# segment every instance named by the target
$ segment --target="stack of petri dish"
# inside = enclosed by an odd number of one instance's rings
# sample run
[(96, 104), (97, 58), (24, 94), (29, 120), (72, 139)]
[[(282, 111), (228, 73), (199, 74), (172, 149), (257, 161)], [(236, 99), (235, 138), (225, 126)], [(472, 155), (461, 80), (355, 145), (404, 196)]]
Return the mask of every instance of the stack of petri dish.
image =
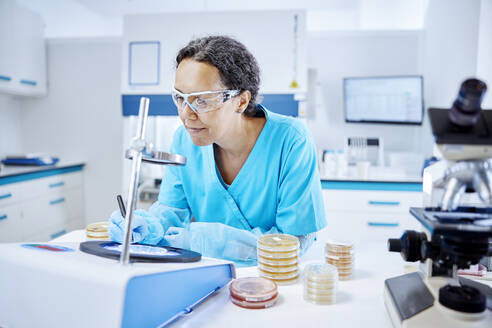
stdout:
[(297, 237), (285, 234), (268, 234), (260, 237), (257, 244), (258, 266), (259, 274), (260, 276), (271, 280), (280, 285), (295, 283), (299, 276), (299, 266), (298, 262), (299, 252), (299, 241)]
[(333, 265), (337, 267), (338, 271), (338, 275), (340, 280), (348, 280), (353, 277), (354, 261), (354, 247), (353, 243), (349, 242), (333, 241), (328, 241), (325, 246), (325, 254), (326, 262)]
[(86, 234), (87, 240), (109, 240), (108, 228), (108, 224), (107, 220), (102, 222), (98, 222), (87, 225), (86, 230)]
[(304, 300), (317, 304), (324, 305), (336, 303), (336, 296), (338, 277), (338, 272), (335, 266), (325, 263), (314, 263), (306, 266), (304, 273)]
[(230, 294), (232, 303), (238, 306), (249, 309), (264, 309), (273, 306), (277, 300), (278, 296), (278, 291), (276, 283), (270, 280), (259, 277), (248, 277), (244, 278), (240, 278), (233, 281), (230, 285)]

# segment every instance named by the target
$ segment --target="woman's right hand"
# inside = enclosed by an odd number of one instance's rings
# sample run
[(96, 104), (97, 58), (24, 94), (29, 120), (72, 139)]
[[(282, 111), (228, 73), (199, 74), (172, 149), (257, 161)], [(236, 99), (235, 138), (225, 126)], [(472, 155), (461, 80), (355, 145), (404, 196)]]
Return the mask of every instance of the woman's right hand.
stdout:
[[(133, 212), (132, 233), (132, 243), (139, 243), (151, 245), (157, 245), (162, 239), (164, 235), (163, 228), (159, 219), (153, 217), (143, 210), (137, 210)], [(124, 235), (124, 231), (126, 223), (124, 219), (119, 211), (113, 211), (109, 220), (108, 231), (110, 239), (119, 243), (123, 243)]]

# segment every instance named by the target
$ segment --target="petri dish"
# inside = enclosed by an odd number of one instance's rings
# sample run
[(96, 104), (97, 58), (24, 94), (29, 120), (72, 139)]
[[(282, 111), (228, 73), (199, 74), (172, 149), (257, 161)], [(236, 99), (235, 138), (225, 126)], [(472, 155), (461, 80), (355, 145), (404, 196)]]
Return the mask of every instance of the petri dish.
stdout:
[(232, 296), (239, 300), (249, 302), (258, 302), (270, 300), (274, 297), (276, 297), (278, 291), (276, 283), (270, 280), (264, 278), (258, 277), (246, 277), (237, 279), (231, 282), (229, 289)]
[(101, 222), (97, 222), (87, 225), (86, 230), (86, 234), (87, 238), (92, 239), (107, 239), (109, 238), (108, 231), (108, 223), (107, 221), (103, 221)]
[(294, 251), (298, 250), (299, 246), (299, 241), (297, 237), (291, 235), (285, 234), (266, 234), (268, 235), (263, 235), (259, 237), (257, 245), (259, 249), (266, 251), (275, 252), (283, 252)]
[(275, 280), (276, 282), (279, 280), (287, 280), (291, 279), (296, 278), (300, 275), (299, 274), (298, 270), (292, 272), (280, 273), (273, 273), (265, 271), (260, 268), (258, 268), (259, 274), (263, 277), (271, 280)]
[(307, 286), (305, 286), (304, 288), (305, 293), (316, 296), (336, 296), (336, 289), (318, 289)]
[(307, 287), (314, 289), (325, 290), (336, 290), (338, 283), (337, 281), (329, 282), (318, 282), (316, 281), (306, 280), (304, 281), (304, 285), (307, 289)]
[(288, 266), (293, 265), (298, 263), (298, 257), (293, 258), (281, 259), (272, 259), (266, 258), (260, 255), (258, 255), (258, 263), (274, 266)]
[(325, 305), (332, 304), (336, 302), (336, 297), (335, 295), (331, 296), (323, 296), (313, 295), (306, 293), (304, 293), (304, 298), (305, 300), (315, 304), (321, 305)]
[(257, 251), (257, 256), (265, 258), (271, 260), (282, 260), (287, 259), (298, 258), (299, 253), (298, 250), (286, 252), (275, 252), (265, 251), (258, 248)]
[(264, 301), (254, 302), (250, 302), (242, 300), (236, 298), (231, 295), (231, 302), (236, 305), (247, 309), (263, 309), (271, 307), (275, 304), (278, 298), (276, 294), (273, 298)]
[(273, 279), (277, 284), (278, 285), (282, 286), (285, 285), (289, 285), (293, 284), (297, 282), (299, 278), (299, 276), (296, 276), (296, 277), (289, 279)]
[(295, 271), (299, 271), (299, 267), (297, 264), (288, 266), (276, 266), (266, 265), (259, 262), (258, 265), (259, 268), (264, 271), (272, 273), (286, 273)]
[(324, 263), (314, 263), (306, 266), (304, 273), (306, 278), (313, 281), (331, 281), (336, 280), (338, 276), (338, 272), (337, 267), (330, 264)]

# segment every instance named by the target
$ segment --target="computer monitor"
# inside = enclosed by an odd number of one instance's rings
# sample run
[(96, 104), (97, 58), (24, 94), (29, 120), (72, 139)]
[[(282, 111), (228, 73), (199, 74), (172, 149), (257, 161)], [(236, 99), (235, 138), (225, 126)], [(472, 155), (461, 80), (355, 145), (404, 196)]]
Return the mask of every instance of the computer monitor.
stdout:
[(378, 123), (411, 124), (418, 125), (422, 124), (423, 118), (423, 80), (422, 76), (409, 76), (355, 77), (344, 78), (344, 96), (345, 122), (370, 123)]

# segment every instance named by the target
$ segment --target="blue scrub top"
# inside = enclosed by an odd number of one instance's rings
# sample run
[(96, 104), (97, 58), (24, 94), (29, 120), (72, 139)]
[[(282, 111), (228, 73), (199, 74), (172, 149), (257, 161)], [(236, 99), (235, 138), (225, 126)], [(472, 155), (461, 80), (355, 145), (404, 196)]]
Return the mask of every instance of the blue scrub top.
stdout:
[(183, 209), (189, 209), (196, 222), (219, 222), (236, 228), (249, 230), (258, 227), (265, 231), (275, 227), (281, 232), (294, 235), (303, 235), (318, 231), (326, 226), (326, 221), (319, 174), (317, 169), (316, 150), (312, 136), (304, 125), (296, 119), (271, 112), (259, 106), (265, 112), (266, 122), (249, 156), (238, 174), (230, 186), (226, 189), (215, 162), (213, 145), (196, 146), (183, 126), (176, 130), (170, 152), (184, 155), (187, 159), (186, 166), (166, 166), (159, 195), (159, 202), (168, 206)]

